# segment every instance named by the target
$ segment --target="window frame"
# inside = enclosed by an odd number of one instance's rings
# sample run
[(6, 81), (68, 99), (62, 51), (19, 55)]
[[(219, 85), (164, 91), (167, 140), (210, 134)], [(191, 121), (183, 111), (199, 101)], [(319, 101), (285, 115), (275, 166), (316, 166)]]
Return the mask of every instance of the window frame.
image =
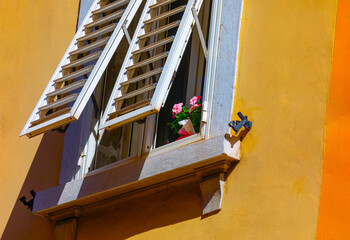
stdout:
[(117, 127), (121, 126), (134, 120), (137, 120), (157, 112), (159, 112), (165, 101), (171, 85), (174, 73), (180, 63), (181, 57), (185, 48), (186, 43), (191, 35), (195, 21), (192, 12), (191, 5), (197, 12), (201, 7), (203, 0), (188, 0), (188, 2), (178, 26), (176, 36), (169, 51), (165, 64), (156, 85), (157, 85), (151, 98), (150, 103), (145, 106), (142, 106), (124, 114), (114, 118), (109, 118), (109, 114), (110, 114), (116, 111), (116, 105), (114, 99), (121, 96), (123, 92), (119, 89), (121, 83), (126, 81), (127, 75), (124, 71), (129, 67), (133, 65), (133, 59), (128, 57), (132, 55), (132, 51), (139, 49), (138, 43), (138, 36), (145, 34), (144, 22), (142, 20), (151, 19), (151, 11), (145, 11), (154, 3), (153, 0), (146, 0), (145, 8), (140, 18), (135, 34), (132, 39), (131, 44), (120, 72), (118, 75), (115, 86), (106, 108), (100, 129), (106, 128), (107, 130), (111, 130)]
[[(78, 169), (75, 179), (83, 178), (84, 176), (94, 174), (95, 171), (100, 172), (104, 169), (108, 169), (128, 162), (132, 162), (143, 157), (149, 156), (153, 156), (205, 139), (207, 135), (206, 133), (209, 120), (207, 116), (208, 106), (212, 105), (209, 99), (210, 93), (210, 89), (214, 84), (214, 79), (210, 76), (212, 73), (206, 70), (204, 73), (204, 78), (207, 81), (203, 81), (204, 86), (202, 104), (202, 126), (200, 132), (186, 138), (159, 147), (155, 147), (155, 135), (157, 130), (156, 121), (156, 117), (154, 114), (147, 117), (145, 122), (138, 134), (140, 138), (143, 138), (143, 144), (137, 143), (137, 154), (134, 156), (129, 156), (119, 160), (118, 161), (95, 169), (94, 165), (89, 167), (94, 161), (91, 156), (97, 152), (96, 141), (100, 140), (94, 140), (92, 131), (106, 131), (106, 129), (100, 130), (95, 126), (91, 125), (91, 118), (93, 110), (92, 103), (87, 107), (87, 113), (84, 115), (81, 138), (80, 140), (81, 152), (77, 167)], [(213, 69), (211, 65), (216, 63), (211, 53), (208, 55), (208, 59), (205, 59), (202, 46), (199, 40), (197, 25), (195, 25), (192, 30), (192, 36), (197, 36), (198, 42), (194, 45), (192, 44), (191, 49), (195, 46), (198, 50), (198, 55), (202, 54), (203, 61), (207, 63), (202, 66), (206, 69)], [(207, 34), (207, 38), (208, 46), (206, 46), (209, 52), (215, 52), (215, 44), (209, 38), (215, 35), (214, 31), (216, 28), (216, 24), (210, 24)], [(214, 0), (203, 0), (202, 9), (207, 2), (209, 9), (218, 5)], [(215, 12), (212, 14), (208, 11), (208, 23), (217, 19), (217, 13)], [(189, 95), (187, 91), (185, 95)], [(91, 131), (90, 125), (93, 129)], [(135, 122), (130, 123), (134, 124)]]
[[(72, 169), (76, 164), (71, 158), (73, 152), (64, 152), (61, 173), (60, 185), (38, 192), (33, 210), (36, 214), (47, 217), (56, 222), (69, 217), (78, 217), (82, 214), (88, 214), (91, 205), (101, 208), (108, 207), (108, 203), (114, 205), (128, 202), (133, 199), (154, 193), (155, 191), (167, 189), (171, 186), (178, 186), (174, 179), (176, 177), (181, 184), (189, 184), (195, 181), (200, 183), (213, 173), (211, 170), (224, 172), (240, 159), (240, 140), (227, 134), (231, 131), (227, 124), (231, 119), (233, 108), (234, 91), (237, 77), (237, 71), (238, 51), (241, 21), (243, 6), (243, 0), (217, 0), (218, 12), (216, 21), (218, 35), (212, 34), (217, 40), (212, 43), (217, 47), (217, 51), (213, 57), (217, 60), (209, 73), (215, 75), (215, 88), (211, 89), (212, 102), (208, 107), (211, 124), (206, 130), (205, 140), (195, 142), (161, 153), (154, 154), (150, 153), (146, 158), (139, 161), (131, 161), (127, 159), (116, 164), (112, 164), (87, 174), (85, 178), (71, 181)], [(76, 138), (76, 132), (81, 129), (81, 122), (76, 122), (73, 127), (68, 128), (69, 134), (66, 134), (66, 141), (71, 136), (71, 144)], [(184, 180), (183, 176), (194, 176), (191, 181)]]

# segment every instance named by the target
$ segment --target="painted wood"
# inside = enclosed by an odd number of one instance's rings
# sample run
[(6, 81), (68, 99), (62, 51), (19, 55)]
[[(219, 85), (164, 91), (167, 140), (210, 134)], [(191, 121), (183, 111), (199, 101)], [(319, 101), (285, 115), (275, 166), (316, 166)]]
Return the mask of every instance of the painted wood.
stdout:
[[(89, 66), (82, 69), (67, 74), (66, 70), (61, 67), (70, 63), (70, 53), (79, 48), (79, 43), (78, 39), (84, 36), (88, 32), (84, 26), (95, 23), (99, 24), (106, 19), (104, 18), (97, 20), (93, 19), (91, 14), (87, 14), (60, 63), (39, 100), (21, 134), (31, 137), (46, 131), (57, 127), (58, 121), (60, 125), (69, 123), (78, 119), (101, 77), (103, 72), (110, 60), (124, 35), (124, 32), (120, 29), (125, 22), (125, 26), (128, 27), (142, 1), (143, 0), (132, 0), (127, 6), (123, 14), (120, 11), (107, 16), (111, 16), (114, 18), (120, 17), (119, 22), (115, 28), (113, 33), (109, 39), (101, 55), (94, 66)], [(47, 94), (57, 90), (55, 83), (73, 79), (88, 73), (91, 72), (85, 84), (82, 88), (79, 95), (72, 105), (69, 117), (62, 118), (59, 116), (48, 121), (45, 121), (39, 124), (34, 128), (31, 127), (30, 123), (37, 120), (41, 117), (38, 110), (42, 109), (46, 109), (45, 105), (49, 104), (49, 99), (47, 98)], [(100, 1), (95, 0), (89, 11), (90, 13), (100, 7)]]
[[(195, 10), (194, 11), (198, 13), (201, 7), (203, 0), (197, 1), (189, 0), (186, 8), (180, 7), (159, 15), (156, 17), (152, 17), (149, 8), (149, 6), (157, 3), (153, 0), (150, 0), (146, 2), (143, 12), (131, 43), (126, 57), (121, 70), (116, 81), (116, 83), (110, 99), (107, 105), (107, 109), (103, 118), (101, 129), (106, 128), (115, 128), (126, 123), (128, 118), (131, 121), (142, 118), (160, 110), (160, 108), (165, 101), (168, 93), (173, 75), (176, 71), (190, 36), (192, 32), (192, 28), (195, 21), (192, 12), (191, 7), (193, 6)], [(125, 90), (120, 89), (120, 84), (129, 80), (127, 78), (132, 74), (125, 74), (125, 70), (131, 70), (166, 57), (167, 57), (164, 66), (163, 70), (160, 76), (151, 101), (151, 106), (147, 108), (141, 108), (121, 116), (113, 119), (108, 119), (108, 115), (120, 109), (121, 105), (120, 103), (116, 104), (114, 99), (122, 98), (122, 95), (125, 94)], [(140, 41), (146, 38), (171, 28), (179, 23), (179, 25), (174, 40), (170, 49), (169, 53), (162, 53), (151, 57), (140, 62), (134, 61), (131, 54), (143, 47)], [(167, 16), (183, 10), (185, 10), (181, 19), (181, 22), (177, 21), (164, 26), (161, 26), (149, 33), (144, 25)]]

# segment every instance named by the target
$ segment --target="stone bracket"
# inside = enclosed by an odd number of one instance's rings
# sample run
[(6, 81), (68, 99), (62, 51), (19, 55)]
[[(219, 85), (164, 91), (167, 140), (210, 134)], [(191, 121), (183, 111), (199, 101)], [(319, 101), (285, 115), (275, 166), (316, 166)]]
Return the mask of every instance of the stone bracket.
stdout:
[(224, 173), (218, 173), (218, 174), (206, 177), (199, 184), (201, 192), (201, 194), (203, 209), (202, 215), (204, 216), (216, 213), (217, 212), (221, 209), (225, 183), (224, 178)]
[(54, 229), (55, 239), (58, 240), (73, 240), (75, 239), (78, 222), (78, 218), (77, 217), (74, 217), (70, 218), (60, 221), (54, 223)]

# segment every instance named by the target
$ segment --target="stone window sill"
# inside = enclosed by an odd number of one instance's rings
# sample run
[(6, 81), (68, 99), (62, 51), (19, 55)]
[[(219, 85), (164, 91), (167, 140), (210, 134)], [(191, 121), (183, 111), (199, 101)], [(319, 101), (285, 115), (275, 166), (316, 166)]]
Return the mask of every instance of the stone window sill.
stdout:
[(223, 193), (223, 185), (228, 171), (240, 158), (240, 142), (238, 138), (226, 134), (217, 136), (206, 140), (199, 141), (174, 149), (147, 157), (136, 161), (129, 161), (123, 164), (89, 175), (84, 178), (38, 192), (35, 198), (33, 211), (38, 215), (47, 217), (56, 222), (65, 219), (89, 214), (92, 211), (105, 208), (111, 205), (117, 205), (131, 200), (149, 195), (166, 189), (170, 186), (177, 186), (186, 185), (197, 182), (201, 190), (203, 206), (203, 215), (209, 214), (220, 210)]

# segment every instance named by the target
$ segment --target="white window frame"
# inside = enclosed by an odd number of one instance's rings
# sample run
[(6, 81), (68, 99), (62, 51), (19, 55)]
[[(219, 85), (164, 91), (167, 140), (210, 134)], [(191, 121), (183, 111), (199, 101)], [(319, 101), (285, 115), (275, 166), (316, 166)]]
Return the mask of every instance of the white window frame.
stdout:
[[(209, 95), (210, 87), (214, 85), (214, 79), (210, 78), (210, 74), (208, 70), (213, 68), (212, 64), (216, 63), (213, 59), (213, 55), (208, 55), (207, 64), (204, 66), (206, 70), (204, 74), (205, 84), (203, 93), (202, 104), (202, 126), (199, 133), (192, 135), (180, 140), (158, 147), (154, 147), (155, 143), (152, 146), (145, 144), (145, 147), (151, 150), (147, 153), (151, 156), (153, 156), (174, 149), (202, 140), (206, 138), (206, 133), (208, 126), (208, 122), (210, 122), (210, 118), (207, 118), (208, 108), (211, 104), (212, 99), (209, 99)], [(208, 44), (208, 49), (213, 50), (210, 52), (214, 52), (214, 49), (212, 49), (214, 46), (210, 40), (212, 34), (211, 33), (215, 27), (215, 24), (211, 24), (207, 35), (209, 46)], [(194, 39), (195, 34), (198, 38), (198, 50), (203, 52), (203, 49), (199, 40), (197, 29), (197, 24), (192, 31), (192, 39)], [(217, 13), (212, 12), (208, 21), (211, 22), (215, 20), (217, 16)], [(145, 136), (152, 135), (151, 132), (155, 132), (155, 130), (151, 128), (148, 128)], [(212, 8), (216, 6), (218, 2), (212, 1), (211, 5)], [(203, 8), (206, 0), (203, 0), (202, 6)], [(146, 154), (148, 149), (143, 149)], [(188, 99), (188, 91), (186, 94)], [(154, 125), (152, 123), (148, 125)]]
[[(150, 104), (125, 114), (112, 119), (108, 119), (108, 114), (113, 112), (115, 110), (114, 97), (119, 97), (121, 93), (118, 89), (121, 83), (125, 81), (126, 76), (123, 70), (128, 66), (132, 65), (132, 60), (128, 58), (124, 62), (122, 68), (122, 72), (119, 73), (114, 90), (113, 91), (103, 118), (102, 124), (100, 128), (105, 128), (110, 130), (126, 123), (152, 114), (159, 111), (164, 104), (167, 95), (171, 85), (171, 80), (174, 74), (173, 70), (177, 69), (177, 65), (180, 64), (179, 58), (184, 51), (184, 47), (183, 43), (187, 41), (191, 34), (191, 29), (195, 21), (190, 6), (193, 6), (198, 12), (202, 4), (203, 0), (189, 0), (180, 24), (178, 28), (177, 33), (166, 61), (163, 70), (157, 83), (157, 86), (151, 100)], [(128, 51), (127, 56), (131, 56), (131, 52), (138, 49), (137, 39), (137, 35), (135, 34), (132, 40), (131, 46)], [(144, 23), (140, 21), (137, 27), (137, 34), (143, 35), (145, 31), (142, 27)], [(140, 19), (148, 19), (151, 17), (150, 12), (144, 11)], [(148, 8), (154, 0), (147, 0), (144, 8)]]
[[(232, 110), (237, 74), (238, 48), (243, 4), (243, 0), (217, 0), (217, 9), (211, 9), (217, 13), (215, 21), (218, 28), (211, 36), (216, 40), (211, 43), (216, 47), (213, 57), (215, 63), (210, 70), (210, 75), (216, 80), (211, 83), (211, 89), (208, 95), (212, 102), (208, 106), (208, 120), (205, 135), (205, 140), (185, 145), (178, 148), (161, 152), (153, 152), (140, 161), (133, 162), (128, 159), (120, 161), (89, 173), (82, 179), (72, 180), (73, 172), (76, 162), (71, 158), (76, 156), (74, 152), (69, 152), (72, 148), (70, 143), (77, 143), (78, 133), (81, 128), (81, 122), (76, 122), (68, 128), (65, 141), (65, 148), (61, 170), (60, 185), (38, 192), (33, 210), (36, 214), (56, 220), (63, 219), (72, 216), (79, 216), (79, 213), (90, 209), (91, 204), (104, 206), (112, 203), (115, 205), (146, 194), (153, 194), (158, 185), (160, 189), (168, 189), (175, 177), (182, 181), (182, 176), (195, 175), (193, 180), (199, 181), (213, 172), (205, 172), (205, 169), (217, 166), (224, 168), (226, 163), (231, 163), (240, 160), (239, 145), (239, 139), (229, 135), (230, 130), (228, 124), (233, 114)], [(186, 180), (182, 184), (189, 184)], [(185, 140), (195, 137), (191, 136)]]
[[(93, 162), (93, 160), (89, 155), (94, 154), (96, 149), (95, 140), (92, 136), (94, 134), (86, 135), (92, 130), (86, 126), (91, 122), (89, 119), (92, 113), (92, 106), (90, 106), (90, 113), (85, 114), (85, 127), (83, 127), (80, 142), (86, 142), (86, 146), (80, 144), (81, 151), (80, 158), (78, 162), (79, 167), (75, 179), (83, 178), (87, 175), (95, 174), (108, 169), (131, 162), (146, 156), (153, 156), (202, 140), (210, 138), (211, 112), (213, 97), (213, 91), (215, 83), (215, 79), (217, 60), (216, 62), (219, 40), (217, 36), (219, 36), (219, 29), (218, 24), (220, 24), (221, 17), (220, 4), (222, 4), (222, 0), (218, 1), (212, 0), (211, 6), (210, 23), (210, 28), (207, 35), (208, 41), (208, 59), (206, 59), (204, 88), (202, 102), (202, 126), (200, 132), (186, 138), (155, 148), (154, 147), (154, 136), (157, 126), (155, 126), (155, 115), (147, 116), (147, 120), (144, 126), (144, 134), (139, 135), (143, 137), (143, 144), (139, 142), (136, 156), (128, 157), (97, 169), (89, 170), (87, 166)], [(197, 33), (196, 25), (192, 30), (196, 35)], [(96, 125), (93, 130), (98, 131)], [(199, 50), (199, 51), (203, 51), (201, 45)]]

